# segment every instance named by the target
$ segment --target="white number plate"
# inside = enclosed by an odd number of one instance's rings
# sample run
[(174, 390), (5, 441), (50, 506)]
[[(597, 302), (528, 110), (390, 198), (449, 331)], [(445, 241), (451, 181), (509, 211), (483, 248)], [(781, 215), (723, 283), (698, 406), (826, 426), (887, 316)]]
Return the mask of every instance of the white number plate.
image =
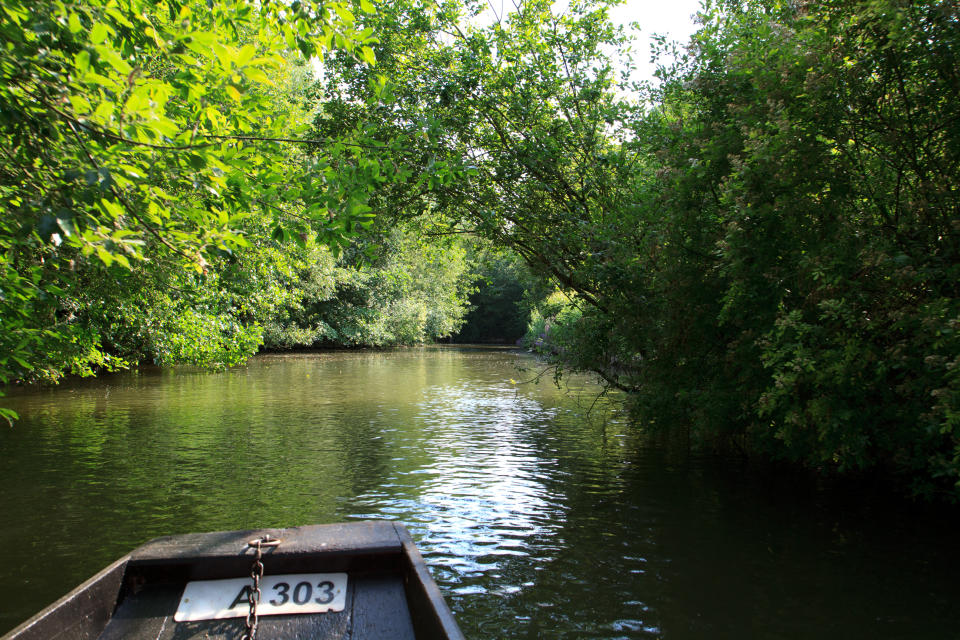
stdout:
[[(345, 609), (347, 581), (347, 573), (324, 573), (320, 574), (296, 574), (264, 576), (261, 581), (261, 597), (257, 609), (258, 616), (269, 615), (335, 612)], [(249, 612), (248, 595), (251, 589), (251, 580), (247, 578), (188, 582), (180, 601), (174, 620), (178, 622), (243, 617)]]

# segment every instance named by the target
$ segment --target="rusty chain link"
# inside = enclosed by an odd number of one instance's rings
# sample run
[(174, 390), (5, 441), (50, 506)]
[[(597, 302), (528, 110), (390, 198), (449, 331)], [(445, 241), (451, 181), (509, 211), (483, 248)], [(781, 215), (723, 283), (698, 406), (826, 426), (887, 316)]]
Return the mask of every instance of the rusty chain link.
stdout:
[(258, 623), (258, 615), (257, 610), (261, 595), (260, 583), (263, 577), (264, 567), (262, 560), (262, 546), (276, 546), (280, 544), (280, 540), (273, 538), (268, 533), (262, 537), (248, 542), (248, 547), (255, 548), (255, 557), (251, 569), (250, 575), (252, 582), (252, 587), (248, 593), (249, 610), (246, 617), (246, 631), (240, 640), (256, 640), (256, 634)]

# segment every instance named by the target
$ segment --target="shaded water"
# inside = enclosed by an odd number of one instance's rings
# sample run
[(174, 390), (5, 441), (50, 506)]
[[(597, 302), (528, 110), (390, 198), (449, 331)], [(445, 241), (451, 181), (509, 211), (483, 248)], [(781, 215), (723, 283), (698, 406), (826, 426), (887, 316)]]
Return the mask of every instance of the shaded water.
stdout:
[(259, 357), (243, 368), (216, 374), (185, 371), (123, 374), (42, 391), (15, 391), (3, 402), (23, 415), (14, 428), (0, 427), (0, 540), (0, 633), (10, 628), (128, 550), (153, 537), (181, 532), (297, 525), (365, 518), (395, 518), (407, 523), (468, 638), (960, 638), (960, 559), (956, 520), (812, 486), (807, 480), (753, 471), (735, 460), (675, 455), (642, 444), (584, 380), (561, 392), (548, 381), (523, 385), (535, 361), (505, 349), (429, 348), (382, 353), (357, 352)]

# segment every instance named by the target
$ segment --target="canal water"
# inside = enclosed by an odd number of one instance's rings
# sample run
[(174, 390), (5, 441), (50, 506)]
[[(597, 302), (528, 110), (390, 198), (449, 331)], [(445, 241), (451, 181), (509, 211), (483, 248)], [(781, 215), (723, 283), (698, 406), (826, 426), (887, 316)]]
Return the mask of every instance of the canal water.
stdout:
[(175, 533), (387, 518), (407, 523), (467, 638), (654, 638), (681, 639), (756, 638), (960, 638), (960, 548), (956, 518), (846, 489), (820, 486), (806, 477), (760, 470), (739, 460), (678, 452), (643, 442), (588, 380), (566, 379), (559, 390), (549, 376), (534, 384), (538, 363), (510, 349), (441, 347), (385, 351), (259, 356), (244, 367), (215, 374), (187, 370), (130, 372), (43, 390), (12, 390), (3, 403), (21, 413), (21, 421), (0, 430), (0, 633), (9, 629), (117, 557), (152, 537)]

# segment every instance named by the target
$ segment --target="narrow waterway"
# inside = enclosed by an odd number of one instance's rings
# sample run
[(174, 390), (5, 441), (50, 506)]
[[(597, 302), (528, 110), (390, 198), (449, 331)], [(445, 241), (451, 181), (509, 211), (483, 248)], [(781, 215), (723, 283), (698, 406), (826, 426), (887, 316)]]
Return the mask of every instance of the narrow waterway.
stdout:
[(396, 519), (408, 524), (467, 638), (778, 638), (960, 638), (960, 549), (956, 517), (811, 483), (807, 478), (759, 471), (737, 460), (673, 453), (643, 443), (588, 381), (572, 378), (559, 390), (549, 377), (533, 385), (537, 362), (509, 349), (441, 347), (392, 351), (263, 356), (242, 368), (214, 374), (187, 370), (126, 373), (45, 390), (12, 390), (2, 402), (23, 416), (13, 428), (0, 427), (0, 634), (130, 549), (155, 536), (185, 532), (284, 526), (373, 518)]

